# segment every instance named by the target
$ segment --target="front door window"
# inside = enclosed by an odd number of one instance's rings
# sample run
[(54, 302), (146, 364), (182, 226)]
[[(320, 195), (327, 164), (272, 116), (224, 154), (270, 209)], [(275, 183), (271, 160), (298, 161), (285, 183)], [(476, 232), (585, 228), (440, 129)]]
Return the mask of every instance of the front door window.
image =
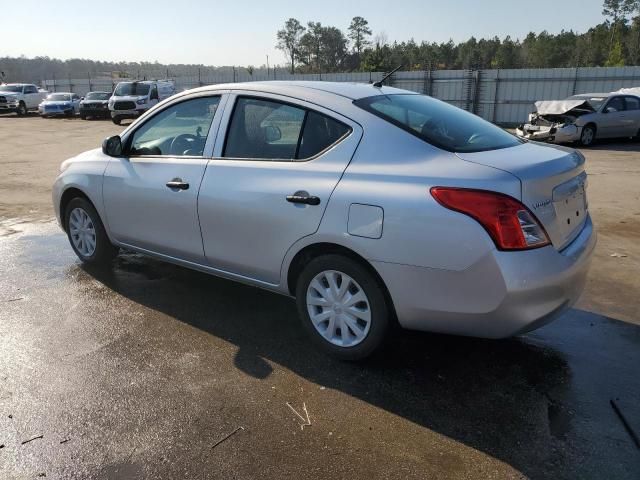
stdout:
[(212, 121), (220, 101), (220, 96), (213, 97), (202, 97), (189, 100), (171, 106), (154, 115), (133, 133), (130, 143), (129, 156), (203, 156), (206, 141)]

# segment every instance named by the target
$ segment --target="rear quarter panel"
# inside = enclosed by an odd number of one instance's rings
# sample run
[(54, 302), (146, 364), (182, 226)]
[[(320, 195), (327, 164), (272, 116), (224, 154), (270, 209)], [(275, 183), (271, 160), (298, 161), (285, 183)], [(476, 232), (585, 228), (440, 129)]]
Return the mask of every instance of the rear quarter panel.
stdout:
[[(466, 216), (444, 208), (431, 196), (429, 189), (433, 186), (453, 186), (494, 190), (520, 198), (520, 183), (513, 175), (493, 168), (462, 161), (453, 154), (433, 147), (404, 131), (372, 116), (365, 124), (363, 138), (351, 162), (334, 192), (317, 233), (301, 240), (290, 250), (285, 261), (285, 267), (300, 249), (313, 243), (328, 242), (347, 247), (372, 262), (387, 262), (441, 269), (464, 270), (496, 247), (487, 233), (477, 222)], [(354, 203), (381, 207), (385, 211), (381, 238), (367, 238), (348, 234), (349, 207)]]

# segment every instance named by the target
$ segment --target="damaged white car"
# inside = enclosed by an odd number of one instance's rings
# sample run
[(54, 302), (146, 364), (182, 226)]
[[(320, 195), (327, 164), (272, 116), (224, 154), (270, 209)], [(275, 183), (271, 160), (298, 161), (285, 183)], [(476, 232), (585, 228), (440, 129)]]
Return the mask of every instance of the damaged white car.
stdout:
[(604, 94), (585, 94), (575, 95), (563, 100), (539, 101), (535, 103), (536, 111), (530, 114), (528, 123), (518, 126), (515, 132), (518, 136), (525, 139), (555, 143), (563, 143), (578, 142), (585, 146), (589, 146), (597, 139), (607, 138), (638, 137), (640, 133), (640, 97), (636, 95), (624, 94), (619, 92)]

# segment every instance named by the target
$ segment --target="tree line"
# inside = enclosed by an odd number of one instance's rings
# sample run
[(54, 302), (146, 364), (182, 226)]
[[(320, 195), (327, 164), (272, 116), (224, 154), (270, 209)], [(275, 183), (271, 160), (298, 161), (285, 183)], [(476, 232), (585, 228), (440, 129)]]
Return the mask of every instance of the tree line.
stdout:
[(295, 18), (288, 19), (276, 35), (278, 48), (285, 54), (290, 72), (311, 73), (353, 71), (388, 71), (400, 65), (404, 70), (445, 69), (532, 68), (545, 68), (640, 65), (640, 0), (604, 0), (603, 7), (604, 21), (583, 33), (577, 33), (571, 30), (553, 34), (543, 31), (539, 33), (531, 32), (522, 39), (503, 38), (477, 39), (473, 37), (464, 42), (455, 43), (451, 40), (441, 43), (425, 41), (419, 43), (414, 40), (389, 42), (384, 32), (373, 35), (367, 20), (359, 16), (353, 18), (345, 33), (335, 26), (324, 26), (319, 22), (309, 22), (305, 25)]

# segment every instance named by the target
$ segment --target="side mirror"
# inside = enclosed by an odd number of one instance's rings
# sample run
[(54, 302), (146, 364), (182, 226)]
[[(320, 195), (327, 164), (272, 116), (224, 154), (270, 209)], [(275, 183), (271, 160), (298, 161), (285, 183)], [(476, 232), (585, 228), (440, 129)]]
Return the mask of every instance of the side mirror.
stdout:
[(121, 139), (118, 135), (114, 135), (116, 136), (109, 137), (104, 140), (102, 144), (102, 150), (104, 154), (113, 157), (118, 157), (122, 155), (122, 144)]
[(279, 127), (277, 126), (272, 125), (268, 125), (264, 127), (264, 133), (266, 142), (271, 143), (280, 140), (282, 135), (281, 136), (281, 131)]

